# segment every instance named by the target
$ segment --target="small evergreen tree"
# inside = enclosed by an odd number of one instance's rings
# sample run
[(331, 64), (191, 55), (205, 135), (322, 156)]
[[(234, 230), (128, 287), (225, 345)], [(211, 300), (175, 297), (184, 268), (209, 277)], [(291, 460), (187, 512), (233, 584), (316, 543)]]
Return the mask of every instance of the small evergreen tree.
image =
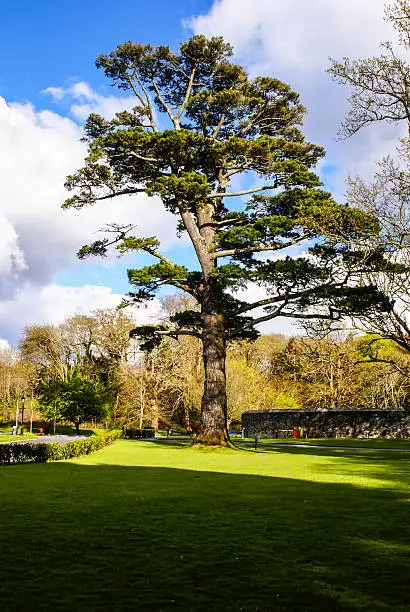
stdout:
[[(67, 179), (66, 187), (76, 192), (63, 206), (78, 208), (117, 196), (138, 194), (159, 195), (166, 209), (178, 217), (178, 231), (188, 234), (200, 266), (195, 272), (166, 258), (156, 237), (132, 237), (125, 227), (114, 226), (115, 235), (81, 248), (80, 257), (95, 254), (104, 255), (112, 243), (122, 252), (141, 251), (150, 254), (157, 263), (127, 272), (131, 284), (136, 288), (129, 300), (139, 303), (153, 298), (158, 289), (168, 284), (192, 295), (199, 304), (199, 310), (187, 310), (172, 317), (171, 325), (138, 327), (134, 333), (143, 338), (142, 346), (149, 349), (159, 343), (164, 335), (191, 335), (202, 339), (205, 376), (199, 442), (223, 444), (229, 442), (226, 426), (227, 415), (225, 365), (227, 339), (256, 337), (255, 325), (278, 316), (338, 319), (343, 313), (381, 307), (378, 294), (370, 287), (353, 287), (354, 266), (374, 263), (369, 256), (339, 247), (338, 237), (364, 237), (378, 228), (365, 214), (335, 203), (312, 170), (325, 151), (320, 147), (305, 141), (299, 127), (305, 111), (296, 93), (287, 85), (272, 77), (249, 78), (243, 67), (231, 63), (232, 49), (223, 39), (194, 36), (173, 53), (169, 48), (127, 42), (108, 55), (98, 56), (97, 65), (116, 86), (135, 94), (136, 106), (131, 112), (120, 112), (110, 122), (93, 113), (84, 127), (90, 150), (84, 167)], [(264, 287), (266, 298), (248, 302), (235, 298), (235, 293), (251, 283)], [(288, 248), (298, 245), (306, 254), (290, 259)], [(234, 190), (231, 180), (243, 186)]]
[(94, 420), (99, 422), (107, 415), (109, 406), (109, 398), (106, 390), (100, 382), (90, 379), (77, 371), (66, 380), (50, 381), (44, 385), (39, 396), (38, 401), (42, 414), (49, 419), (65, 420), (73, 423), (78, 433), (81, 423)]

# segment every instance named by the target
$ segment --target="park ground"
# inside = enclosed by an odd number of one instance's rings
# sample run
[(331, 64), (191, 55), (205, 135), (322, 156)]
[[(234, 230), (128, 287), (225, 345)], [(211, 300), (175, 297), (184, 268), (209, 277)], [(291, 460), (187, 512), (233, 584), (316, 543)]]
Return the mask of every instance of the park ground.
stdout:
[(401, 451), (276, 447), (229, 449), (186, 448), (183, 441), (144, 442), (123, 440), (98, 452), (74, 460), (36, 465), (5, 466), (0, 468), (0, 608), (10, 611), (40, 611), (193, 610), (284, 610), (295, 611), (382, 610), (409, 611), (410, 540), (409, 509), (410, 453)]

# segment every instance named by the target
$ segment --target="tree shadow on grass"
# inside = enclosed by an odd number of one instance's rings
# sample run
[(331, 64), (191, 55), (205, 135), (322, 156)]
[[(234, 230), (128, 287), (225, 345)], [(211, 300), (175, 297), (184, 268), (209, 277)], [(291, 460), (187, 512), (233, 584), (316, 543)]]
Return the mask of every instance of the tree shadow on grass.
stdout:
[[(163, 438), (145, 439), (140, 442), (144, 442), (152, 444), (165, 448), (184, 448), (188, 446), (192, 443), (192, 439), (185, 437), (175, 437), (174, 436), (167, 438)], [(137, 444), (139, 441), (136, 440)]]
[(0, 552), (1, 564), (0, 601), (3, 610), (103, 611), (124, 610), (275, 610), (309, 611), (368, 610), (408, 610), (409, 536), (407, 495), (400, 491), (356, 487), (349, 484), (316, 483), (303, 480), (197, 471), (159, 467), (131, 467), (66, 463), (17, 466), (0, 470)]

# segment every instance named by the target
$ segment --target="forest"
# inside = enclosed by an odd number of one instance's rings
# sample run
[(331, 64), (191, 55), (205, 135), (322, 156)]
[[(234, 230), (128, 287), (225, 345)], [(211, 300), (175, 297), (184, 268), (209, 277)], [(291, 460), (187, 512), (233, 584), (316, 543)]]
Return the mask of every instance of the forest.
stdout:
[[(74, 315), (59, 325), (34, 325), (24, 329), (17, 351), (7, 347), (0, 354), (0, 417), (3, 424), (14, 421), (16, 410), (24, 399), (27, 430), (38, 422), (94, 426), (100, 423), (108, 427), (146, 428), (192, 427), (194, 432), (199, 429), (203, 376), (201, 340), (183, 336), (177, 341), (167, 338), (152, 351), (142, 351), (137, 340), (129, 336), (136, 324), (126, 313), (114, 309), (97, 311), (89, 315)], [(240, 429), (241, 414), (246, 410), (322, 408), (407, 408), (410, 403), (410, 354), (393, 341), (380, 339), (379, 335), (344, 331), (320, 336), (317, 330), (304, 329), (306, 334), (292, 337), (276, 334), (262, 335), (255, 340), (236, 340), (227, 345), (227, 366), (228, 428)], [(164, 316), (172, 316), (176, 310), (186, 307), (186, 298), (179, 293), (162, 299)], [(80, 394), (87, 401), (71, 406), (77, 399), (73, 392)], [(73, 401), (67, 406), (63, 397), (70, 397)]]

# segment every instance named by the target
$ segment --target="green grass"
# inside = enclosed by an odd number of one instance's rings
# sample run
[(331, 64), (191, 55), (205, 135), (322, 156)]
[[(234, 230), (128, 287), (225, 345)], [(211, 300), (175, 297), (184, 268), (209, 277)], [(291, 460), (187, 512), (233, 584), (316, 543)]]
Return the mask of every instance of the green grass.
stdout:
[[(410, 439), (382, 438), (341, 438), (293, 439), (294, 438), (272, 439), (260, 438), (257, 445), (285, 444), (291, 444), (314, 445), (335, 447), (358, 448), (372, 448), (381, 449), (388, 448), (410, 450)], [(239, 438), (233, 438), (233, 442), (240, 447), (246, 446), (242, 443), (244, 442), (247, 444), (254, 444), (254, 438), (249, 438), (245, 439)]]
[(409, 486), (410, 453), (371, 451), (285, 448), (244, 450), (182, 448), (182, 441), (154, 442), (121, 441), (94, 454), (74, 460), (40, 465), (20, 465), (0, 468), (0, 602), (3, 610), (95, 611), (138, 610), (304, 611), (379, 610), (409, 611), (410, 601), (408, 578), (410, 570)]
[(36, 438), (37, 437), (35, 434), (25, 433), (23, 436), (19, 435), (16, 436), (3, 434), (0, 435), (0, 443), (5, 442), (20, 442), (24, 440)]

